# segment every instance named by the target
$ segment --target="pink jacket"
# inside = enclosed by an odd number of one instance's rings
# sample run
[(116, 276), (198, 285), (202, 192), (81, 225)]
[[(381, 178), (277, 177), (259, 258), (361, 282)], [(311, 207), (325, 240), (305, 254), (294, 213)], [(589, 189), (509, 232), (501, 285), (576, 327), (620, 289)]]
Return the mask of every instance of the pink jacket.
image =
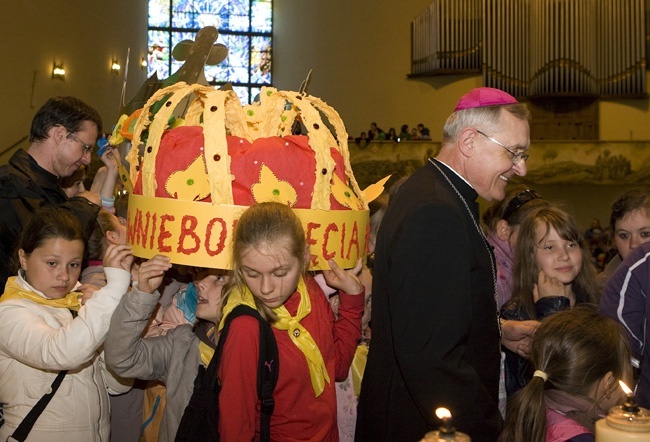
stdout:
[(576, 436), (587, 433), (592, 434), (588, 429), (561, 413), (547, 408), (546, 412), (547, 420), (546, 442), (564, 442)]

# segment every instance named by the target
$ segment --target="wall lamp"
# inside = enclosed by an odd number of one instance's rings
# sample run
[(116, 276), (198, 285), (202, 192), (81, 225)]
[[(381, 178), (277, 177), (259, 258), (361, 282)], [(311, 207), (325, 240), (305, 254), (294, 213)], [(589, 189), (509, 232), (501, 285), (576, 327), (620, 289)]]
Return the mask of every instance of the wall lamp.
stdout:
[(65, 78), (65, 70), (62, 63), (57, 64), (55, 61), (53, 64), (52, 75), (51, 79), (57, 79), (64, 80)]
[(147, 68), (148, 65), (147, 60), (146, 58), (142, 57), (141, 56), (141, 61), (140, 65), (143, 70)]
[(113, 74), (117, 75), (120, 71), (121, 67), (119, 63), (116, 59), (113, 59), (111, 63), (111, 67), (110, 69), (112, 74)]

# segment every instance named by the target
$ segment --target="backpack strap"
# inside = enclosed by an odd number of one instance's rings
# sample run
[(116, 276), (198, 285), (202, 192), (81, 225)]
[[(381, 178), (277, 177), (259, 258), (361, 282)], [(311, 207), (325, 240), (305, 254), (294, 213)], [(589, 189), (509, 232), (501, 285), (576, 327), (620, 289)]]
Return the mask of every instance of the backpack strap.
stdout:
[(21, 442), (25, 440), (39, 417), (42, 413), (60, 386), (68, 371), (69, 370), (63, 370), (58, 373), (50, 387), (50, 391), (42, 396), (39, 400), (24, 418), (12, 435), (7, 438), (7, 441), (17, 441)]
[(261, 442), (270, 442), (270, 419), (274, 409), (274, 403), (273, 392), (277, 382), (279, 369), (277, 344), (271, 328), (267, 321), (261, 316), (257, 310), (245, 305), (239, 305), (233, 309), (226, 319), (218, 341), (217, 347), (211, 360), (207, 367), (200, 365), (194, 383), (193, 393), (181, 419), (175, 439), (176, 442), (195, 442), (219, 441), (218, 423), (219, 419), (219, 395), (221, 388), (218, 372), (223, 350), (231, 322), (236, 318), (243, 315), (252, 316), (258, 320), (260, 332), (260, 339), (257, 382), (258, 388), (258, 396), (261, 402), (260, 437)]
[[(53, 397), (61, 384), (68, 371), (69, 370), (61, 370), (57, 375), (51, 385), (48, 393), (44, 394), (29, 412), (23, 419), (12, 435), (7, 438), (8, 441), (24, 441), (27, 437), (37, 420)], [(74, 319), (77, 317), (77, 311), (69, 309)]]
[[(277, 382), (279, 370), (279, 360), (277, 344), (271, 327), (258, 311), (246, 305), (239, 305), (233, 309), (227, 317), (219, 338), (217, 348), (210, 364), (214, 361), (218, 370), (224, 345), (230, 324), (234, 318), (244, 315), (255, 317), (259, 323), (260, 336), (258, 364), (257, 389), (261, 405), (260, 428), (260, 441), (265, 442), (270, 441), (270, 419), (273, 412), (275, 404), (273, 394)], [(215, 372), (214, 379), (218, 378)]]
[(270, 420), (274, 410), (275, 400), (274, 402), (273, 393), (278, 380), (279, 368), (279, 358), (276, 340), (270, 325), (264, 319), (260, 323), (260, 353), (258, 361), (258, 396), (261, 402), (260, 439), (263, 442), (270, 442)]

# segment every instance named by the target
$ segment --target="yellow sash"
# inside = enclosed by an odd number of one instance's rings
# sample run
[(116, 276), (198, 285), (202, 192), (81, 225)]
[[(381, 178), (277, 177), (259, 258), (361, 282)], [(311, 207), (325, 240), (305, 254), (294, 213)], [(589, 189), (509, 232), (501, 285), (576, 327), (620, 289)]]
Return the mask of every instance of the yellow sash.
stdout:
[(209, 364), (213, 356), (214, 356), (215, 350), (205, 343), (201, 341), (199, 343), (199, 348), (201, 360), (202, 364), (207, 367)]
[(78, 311), (81, 306), (80, 301), (80, 297), (81, 293), (77, 292), (71, 292), (64, 297), (59, 299), (48, 299), (34, 292), (26, 290), (19, 286), (16, 281), (17, 277), (10, 277), (5, 287), (5, 291), (0, 298), (0, 302), (17, 299), (26, 299), (39, 304), (57, 308), (66, 308), (71, 310)]
[[(200, 353), (201, 361), (206, 367), (208, 366), (215, 353), (215, 349), (209, 345), (200, 340), (199, 343), (199, 349)], [(206, 332), (206, 336), (210, 341), (215, 342), (214, 336), (216, 332), (216, 325), (211, 325)]]
[[(292, 317), (284, 305), (273, 309), (278, 319), (270, 325), (280, 330), (286, 330), (291, 340), (306, 358), (310, 374), (311, 383), (316, 397), (321, 395), (325, 387), (325, 382), (330, 383), (330, 379), (321, 353), (311, 334), (299, 323), (311, 312), (311, 304), (304, 280), (300, 278), (297, 289), (300, 296), (300, 303), (296, 315)], [(235, 289), (229, 296), (219, 328), (221, 330), (227, 316), (237, 305), (244, 304), (256, 309), (253, 295), (247, 287), (243, 292)]]
[(360, 394), (361, 383), (365, 369), (366, 364), (367, 360), (368, 350), (368, 345), (359, 344), (356, 348), (351, 367), (353, 390), (354, 388), (354, 393), (358, 398)]

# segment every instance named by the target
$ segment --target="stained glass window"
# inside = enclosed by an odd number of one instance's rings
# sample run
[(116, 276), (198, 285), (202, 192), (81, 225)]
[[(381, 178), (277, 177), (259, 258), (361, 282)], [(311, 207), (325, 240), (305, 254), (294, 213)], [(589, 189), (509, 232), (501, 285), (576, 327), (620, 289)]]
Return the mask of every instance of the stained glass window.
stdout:
[(183, 61), (174, 60), (170, 53), (175, 44), (183, 40), (195, 40), (196, 33), (205, 26), (215, 26), (219, 32), (217, 42), (225, 45), (229, 49), (228, 57), (217, 66), (205, 65), (205, 76), (210, 84), (217, 86), (230, 82), (243, 103), (250, 103), (257, 95), (263, 85), (272, 85), (272, 0), (149, 0), (148, 50), (148, 77), (157, 72), (158, 79), (164, 79), (178, 70), (182, 66)]

